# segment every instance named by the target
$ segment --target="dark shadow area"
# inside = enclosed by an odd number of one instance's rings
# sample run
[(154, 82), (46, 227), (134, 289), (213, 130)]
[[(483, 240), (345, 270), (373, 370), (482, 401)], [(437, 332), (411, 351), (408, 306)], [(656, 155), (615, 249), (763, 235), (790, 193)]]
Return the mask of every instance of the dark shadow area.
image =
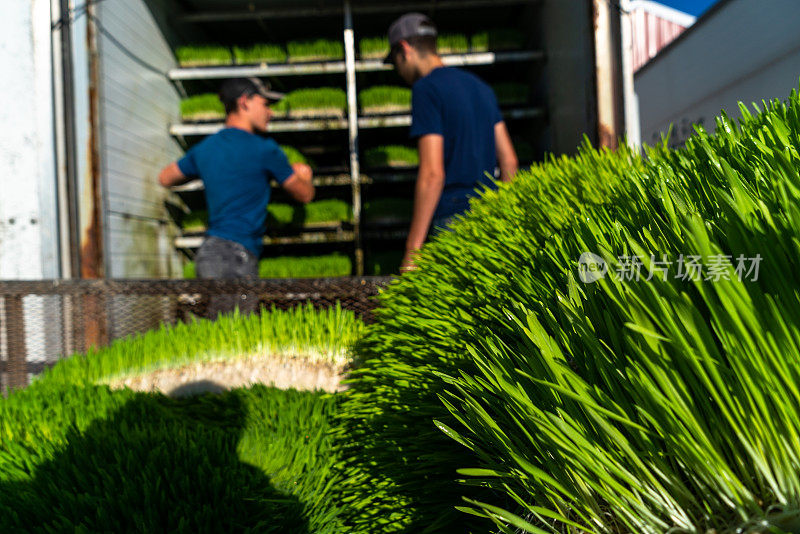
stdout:
[(226, 388), (218, 383), (208, 380), (200, 380), (185, 384), (184, 384), (169, 391), (168, 396), (174, 398), (182, 398), (205, 394), (220, 394), (225, 392)]
[(290, 224), (295, 228), (301, 228), (305, 225), (306, 217), (306, 210), (307, 212), (306, 204), (299, 203), (295, 203), (293, 206), (294, 208), (292, 220)]
[(236, 450), (246, 423), (245, 402), (238, 391), (222, 394), (174, 398), (151, 394), (129, 393), (130, 399), (123, 407), (105, 419), (94, 421), (82, 432), (74, 428), (67, 433), (65, 446), (54, 452), (51, 459), (35, 467), (33, 480), (0, 483), (0, 532), (175, 532), (198, 533), (258, 532), (307, 533), (309, 528), (303, 507), (297, 498), (277, 490), (263, 472), (240, 461)]
[(170, 220), (177, 226), (180, 227), (186, 215), (182, 208), (176, 204), (165, 199), (164, 203), (164, 207)]

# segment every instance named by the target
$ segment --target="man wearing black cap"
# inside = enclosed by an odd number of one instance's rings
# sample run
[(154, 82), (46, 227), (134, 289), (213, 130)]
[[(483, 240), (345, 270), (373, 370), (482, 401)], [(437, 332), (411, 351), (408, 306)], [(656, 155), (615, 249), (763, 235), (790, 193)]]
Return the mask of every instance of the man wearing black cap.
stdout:
[(430, 18), (418, 13), (410, 13), (402, 16), (391, 25), (388, 34), (391, 50), (385, 61), (394, 65), (398, 73), (412, 88), (412, 121), (410, 136), (418, 140), (420, 165), (415, 191), (414, 210), (401, 271), (412, 268), (415, 253), (422, 246), (430, 231), (446, 227), (452, 218), (468, 209), (468, 200), (481, 184), (494, 187), (486, 172), (493, 177), (499, 165), (501, 180), (508, 181), (517, 171), (517, 158), (495, 96), (491, 88), (473, 74), (456, 68), (444, 66), (436, 47), (437, 30)]
[(198, 176), (203, 182), (208, 211), (208, 223), (207, 237), (196, 255), (196, 271), (198, 278), (252, 278), (258, 276), (258, 259), (261, 252), (266, 220), (266, 208), (270, 198), (270, 179), (274, 179), (295, 199), (304, 203), (311, 201), (315, 194), (310, 166), (303, 164), (290, 165), (286, 156), (274, 140), (256, 134), (265, 132), (272, 114), (268, 103), (279, 100), (284, 95), (272, 91), (256, 77), (227, 80), (220, 89), (219, 97), (226, 110), (225, 128), (191, 148), (183, 158), (165, 167), (158, 176), (160, 184), (166, 187), (178, 185)]

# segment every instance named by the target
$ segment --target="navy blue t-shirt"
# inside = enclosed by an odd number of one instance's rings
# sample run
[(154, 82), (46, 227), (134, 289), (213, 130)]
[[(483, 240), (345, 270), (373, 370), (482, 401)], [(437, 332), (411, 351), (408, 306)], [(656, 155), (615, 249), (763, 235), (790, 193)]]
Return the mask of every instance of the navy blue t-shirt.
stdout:
[(270, 177), (283, 184), (294, 172), (284, 153), (273, 139), (261, 137), (237, 128), (226, 128), (208, 137), (190, 149), (178, 162), (178, 166), (183, 174), (190, 177), (200, 177), (204, 183), (209, 219), (207, 235), (219, 237), (240, 243), (258, 257), (261, 252), (266, 222), (266, 208), (270, 198)]
[(468, 209), (468, 198), (475, 195), (474, 190), (481, 184), (495, 187), (486, 173), (493, 177), (497, 164), (494, 129), (495, 125), (503, 120), (495, 95), (487, 84), (471, 73), (453, 67), (439, 67), (417, 81), (412, 88), (412, 122), (410, 134), (413, 139), (428, 134), (440, 134), (444, 139), (445, 186), (434, 216), (435, 220), (464, 212)]

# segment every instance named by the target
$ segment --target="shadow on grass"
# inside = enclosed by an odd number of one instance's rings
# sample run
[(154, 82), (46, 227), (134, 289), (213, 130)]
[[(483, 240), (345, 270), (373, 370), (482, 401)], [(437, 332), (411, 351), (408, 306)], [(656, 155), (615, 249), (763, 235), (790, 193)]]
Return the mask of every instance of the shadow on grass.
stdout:
[(277, 491), (263, 472), (240, 461), (237, 456), (237, 446), (246, 424), (245, 401), (238, 390), (221, 394), (174, 398), (154, 394), (118, 392), (131, 398), (122, 407), (105, 418), (96, 420), (82, 431), (72, 428), (67, 432), (65, 446), (46, 461), (33, 468), (33, 477), (28, 481), (0, 483), (0, 532), (185, 532), (198, 533), (259, 532), (308, 533), (309, 529), (302, 504), (295, 497)]

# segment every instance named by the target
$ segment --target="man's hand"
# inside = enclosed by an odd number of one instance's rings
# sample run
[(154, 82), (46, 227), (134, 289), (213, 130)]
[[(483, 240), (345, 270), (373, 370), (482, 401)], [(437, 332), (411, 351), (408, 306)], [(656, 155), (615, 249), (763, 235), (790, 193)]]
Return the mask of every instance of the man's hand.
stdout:
[(173, 162), (162, 169), (159, 175), (159, 183), (164, 187), (169, 187), (182, 184), (188, 181), (190, 179), (184, 175), (178, 166), (177, 162)]
[(505, 122), (501, 121), (495, 125), (495, 134), (496, 154), (501, 173), (500, 175), (502, 182), (509, 182), (518, 171), (518, 159)]
[(315, 193), (315, 189), (312, 183), (313, 173), (309, 165), (302, 163), (296, 163), (292, 165), (294, 172), (287, 180), (283, 182), (282, 187), (296, 200), (303, 203), (307, 203), (314, 199)]
[(302, 180), (309, 182), (311, 181), (313, 176), (313, 172), (310, 166), (304, 163), (295, 163), (291, 165), (293, 169), (295, 174)]
[(419, 253), (419, 249), (414, 249), (412, 250), (407, 250), (403, 258), (400, 268), (400, 272), (403, 273), (411, 271), (416, 269), (417, 267), (415, 263), (417, 257)]

